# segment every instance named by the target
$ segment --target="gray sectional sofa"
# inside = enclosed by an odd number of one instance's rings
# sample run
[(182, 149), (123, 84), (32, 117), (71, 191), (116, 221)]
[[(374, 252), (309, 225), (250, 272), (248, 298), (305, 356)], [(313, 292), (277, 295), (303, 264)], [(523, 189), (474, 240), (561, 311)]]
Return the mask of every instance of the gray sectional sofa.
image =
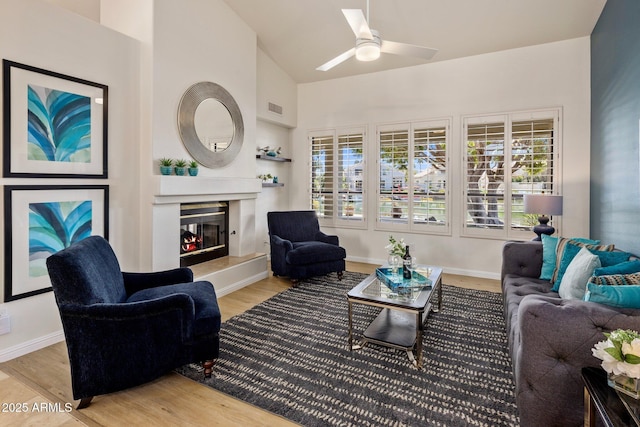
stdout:
[(516, 389), (516, 398), (521, 425), (526, 427), (583, 426), (583, 384), (580, 371), (585, 366), (600, 367), (600, 360), (594, 357), (591, 350), (595, 343), (604, 339), (603, 333), (620, 328), (640, 331), (640, 310), (616, 308), (592, 302), (561, 299), (557, 292), (551, 291), (552, 286), (549, 281), (539, 279), (543, 260), (541, 242), (508, 242), (503, 246), (501, 275), (505, 318)]

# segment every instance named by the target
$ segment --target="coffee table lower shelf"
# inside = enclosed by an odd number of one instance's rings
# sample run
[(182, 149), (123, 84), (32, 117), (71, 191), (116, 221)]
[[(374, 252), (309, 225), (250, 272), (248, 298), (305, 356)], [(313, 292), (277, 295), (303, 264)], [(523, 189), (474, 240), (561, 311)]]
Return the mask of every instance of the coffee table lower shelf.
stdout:
[[(364, 347), (368, 342), (379, 345), (405, 350), (411, 362), (415, 365), (418, 365), (415, 356), (417, 337), (422, 335), (417, 326), (420, 322), (420, 319), (416, 317), (422, 314), (417, 314), (384, 308), (365, 331), (360, 341), (360, 347)], [(430, 312), (427, 308), (426, 313)]]

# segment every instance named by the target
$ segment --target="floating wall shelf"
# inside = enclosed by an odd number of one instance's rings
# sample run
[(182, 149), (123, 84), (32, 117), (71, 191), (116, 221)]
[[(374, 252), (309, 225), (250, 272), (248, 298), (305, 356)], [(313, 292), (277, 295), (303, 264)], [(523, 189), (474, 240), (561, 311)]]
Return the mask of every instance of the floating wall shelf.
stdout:
[(291, 162), (291, 159), (282, 157), (278, 157), (265, 155), (261, 155), (257, 154), (256, 157), (257, 159), (273, 161), (282, 162)]

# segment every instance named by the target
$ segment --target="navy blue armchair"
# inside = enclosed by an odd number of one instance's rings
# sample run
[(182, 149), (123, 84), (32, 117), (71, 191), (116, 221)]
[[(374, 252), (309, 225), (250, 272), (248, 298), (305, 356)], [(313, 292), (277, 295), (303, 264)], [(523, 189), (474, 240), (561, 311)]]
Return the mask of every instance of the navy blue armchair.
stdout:
[(320, 231), (317, 215), (314, 210), (308, 211), (289, 211), (271, 212), (267, 214), (271, 253), (271, 266), (274, 276), (288, 276), (294, 283), (303, 278), (323, 275), (334, 272), (338, 273), (338, 279), (342, 278), (345, 267), (346, 250), (339, 246), (338, 236), (328, 235)]
[(102, 237), (92, 235), (47, 258), (47, 266), (63, 326), (69, 356), (74, 399), (80, 400), (78, 409), (88, 406), (95, 395), (106, 394), (142, 384), (157, 378), (184, 364), (204, 361), (205, 376), (210, 376), (214, 360), (218, 357), (221, 319), (214, 288), (210, 282), (203, 281), (193, 282), (193, 273), (188, 267), (152, 273), (122, 273), (118, 261), (109, 243)]

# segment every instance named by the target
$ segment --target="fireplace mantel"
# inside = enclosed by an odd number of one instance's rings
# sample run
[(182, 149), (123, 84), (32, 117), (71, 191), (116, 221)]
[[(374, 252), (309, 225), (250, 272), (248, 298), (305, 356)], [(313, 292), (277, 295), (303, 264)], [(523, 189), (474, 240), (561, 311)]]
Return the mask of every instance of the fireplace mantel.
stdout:
[(261, 181), (256, 178), (224, 177), (202, 177), (180, 176), (157, 176), (154, 180), (153, 195), (154, 193), (154, 204), (160, 204), (181, 202), (198, 201), (204, 197), (208, 200), (234, 200), (255, 199), (261, 191)]

